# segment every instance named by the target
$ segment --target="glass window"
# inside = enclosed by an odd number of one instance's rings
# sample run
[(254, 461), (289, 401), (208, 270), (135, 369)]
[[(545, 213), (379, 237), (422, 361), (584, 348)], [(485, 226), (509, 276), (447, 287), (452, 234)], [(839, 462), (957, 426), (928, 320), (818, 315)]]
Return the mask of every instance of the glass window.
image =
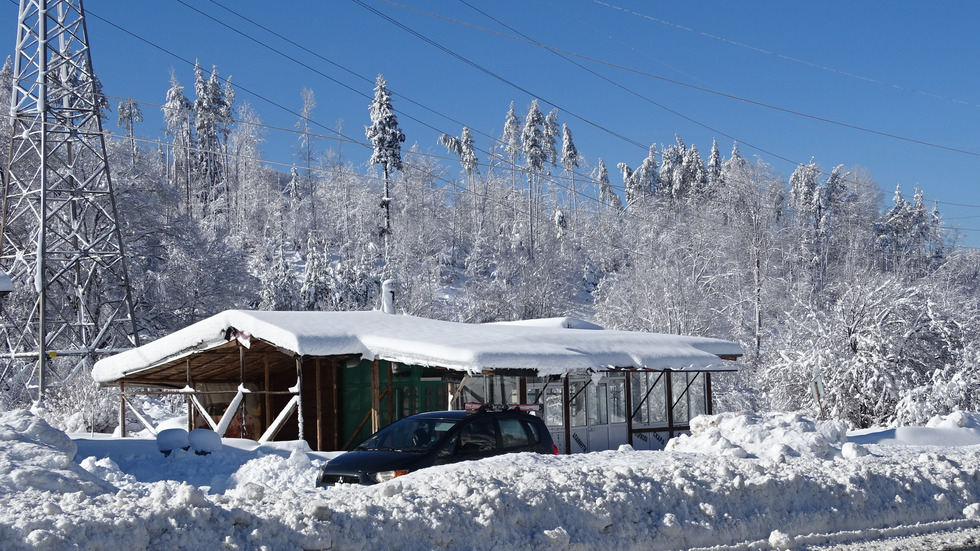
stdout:
[(609, 423), (626, 423), (625, 384), (625, 379), (621, 377), (610, 378), (608, 385), (609, 401)]
[(544, 402), (545, 406), (545, 414), (544, 418), (546, 425), (553, 426), (562, 426), (564, 423), (563, 398), (563, 392), (561, 383), (555, 383), (546, 390), (545, 398)]
[(539, 431), (538, 427), (535, 423), (531, 422), (523, 422), (526, 428), (531, 435), (532, 440), (532, 444), (538, 444), (541, 440), (541, 435)]
[(463, 454), (470, 453), (477, 453), (496, 450), (497, 446), (497, 429), (496, 424), (493, 419), (475, 419), (462, 427), (460, 433), (459, 453)]
[(463, 389), (459, 392), (457, 402), (455, 407), (458, 409), (463, 409), (464, 405), (469, 402), (480, 403), (486, 403), (485, 382), (486, 377), (481, 375), (476, 376), (470, 376), (466, 378)]
[(638, 411), (633, 419), (634, 423), (653, 425), (666, 423), (666, 384), (662, 372), (640, 372), (630, 374), (631, 380), (632, 408)]
[(608, 424), (608, 409), (607, 382), (592, 383), (587, 389), (589, 408), (589, 424), (594, 426)]
[(688, 384), (690, 376), (696, 375), (696, 373), (678, 372), (671, 372), (672, 398), (672, 405), (673, 421), (675, 425), (683, 425), (689, 422), (691, 410), (690, 405), (690, 395), (688, 391)]
[(521, 447), (527, 446), (531, 444), (527, 433), (524, 428), (524, 424), (518, 419), (504, 418), (500, 418), (498, 421), (500, 428), (502, 443), (502, 448)]
[(587, 422), (586, 399), (586, 394), (584, 391), (585, 382), (575, 382), (570, 384), (570, 398), (572, 398), (569, 403), (571, 422), (571, 426), (586, 426)]
[(689, 389), (690, 399), (690, 407), (691, 409), (690, 418), (707, 413), (707, 405), (705, 389), (705, 383), (706, 373), (698, 373), (692, 373), (693, 381)]

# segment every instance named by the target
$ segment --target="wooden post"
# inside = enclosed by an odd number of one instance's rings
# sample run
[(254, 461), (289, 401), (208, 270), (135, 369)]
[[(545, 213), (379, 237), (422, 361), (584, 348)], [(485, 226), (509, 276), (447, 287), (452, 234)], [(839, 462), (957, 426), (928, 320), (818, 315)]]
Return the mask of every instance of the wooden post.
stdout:
[(302, 395), (303, 385), (302, 373), (303, 359), (301, 355), (296, 358), (297, 378), (297, 382), (296, 387), (297, 391), (296, 395), (297, 399), (297, 412), (298, 434), (298, 440), (302, 440), (305, 441), (305, 432)]
[(633, 372), (627, 371), (625, 374), (625, 386), (624, 390), (625, 394), (626, 416), (628, 443), (633, 447), (633, 415), (632, 398), (631, 381)]
[(264, 398), (265, 420), (265, 424), (264, 426), (266, 430), (272, 425), (272, 395), (268, 393), (271, 392), (271, 376), (268, 355), (264, 355), (264, 382), (266, 394)]
[(566, 373), (563, 380), (563, 421), (564, 429), (565, 451), (566, 455), (571, 453), (571, 425), (570, 402), (570, 386), (568, 374)]
[(322, 402), (321, 383), (321, 360), (318, 356), (315, 360), (315, 373), (316, 395), (316, 430), (317, 434), (316, 445), (316, 450), (320, 451), (323, 450)]
[(709, 372), (704, 372), (705, 384), (706, 415), (713, 415), (712, 395), (711, 384), (711, 376)]
[(665, 377), (665, 385), (666, 399), (665, 401), (666, 415), (669, 433), (669, 438), (674, 438), (674, 423), (673, 408), (672, 406), (674, 402), (672, 390), (672, 372), (666, 369), (663, 373)]
[(121, 435), (124, 439), (127, 435), (126, 424), (126, 405), (124, 391), (125, 393), (124, 382), (119, 382), (120, 390), (120, 399), (119, 420)]
[(380, 403), (379, 388), (380, 384), (379, 379), (379, 361), (375, 360), (370, 364), (371, 390), (371, 411), (372, 433), (380, 430)]
[(333, 444), (333, 449), (336, 450), (340, 448), (341, 428), (341, 420), (339, 414), (339, 381), (341, 374), (341, 363), (334, 358), (331, 363), (332, 371), (332, 408), (334, 433)]
[[(187, 428), (188, 432), (194, 429), (195, 423), (195, 409), (193, 405), (192, 397), (189, 393), (186, 397), (187, 411)], [(186, 365), (186, 370), (187, 388), (193, 388), (193, 383), (190, 364), (190, 358), (188, 357), (185, 363)]]
[(394, 403), (393, 373), (395, 366), (393, 362), (387, 362), (387, 370), (386, 368), (387, 376), (388, 400), (388, 411), (389, 409), (388, 420), (389, 424), (395, 420)]
[[(240, 417), (239, 438), (247, 438), (246, 429), (247, 422), (246, 400), (243, 396), (239, 408)], [(245, 360), (244, 353), (245, 349), (242, 343), (239, 340), (238, 344), (240, 367), (240, 387), (244, 389), (245, 377)]]

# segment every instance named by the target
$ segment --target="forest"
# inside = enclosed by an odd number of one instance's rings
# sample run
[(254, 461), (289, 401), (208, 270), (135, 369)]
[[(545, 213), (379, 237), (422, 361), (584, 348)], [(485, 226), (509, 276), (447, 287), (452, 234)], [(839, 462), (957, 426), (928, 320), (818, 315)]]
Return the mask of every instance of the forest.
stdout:
[[(737, 143), (706, 146), (707, 156), (679, 136), (655, 136), (646, 158), (591, 159), (576, 150), (571, 129), (537, 104), (501, 106), (502, 136), (479, 145), (466, 127), (431, 144), (416, 143), (399, 127), (392, 92), (379, 74), (372, 104), (364, 109), (364, 134), (346, 148), (314, 133), (310, 121), (317, 102), (312, 91), (303, 89), (291, 168), (262, 162), (268, 130), (250, 104), (236, 101), (233, 87), (216, 72), (196, 67), (190, 89), (174, 73), (159, 106), (106, 98), (103, 122), (137, 318), (144, 343), (228, 308), (283, 310), (352, 310), (377, 308), (382, 280), (397, 280), (396, 310), (406, 314), (473, 323), (553, 316), (585, 317), (608, 328), (717, 337), (738, 341), (746, 351), (736, 375), (715, 384), (716, 410), (798, 410), (845, 420), (857, 427), (924, 422), (936, 414), (980, 409), (980, 302), (980, 254), (957, 245), (919, 189), (898, 187), (890, 196), (865, 169), (809, 161), (785, 177), (762, 159), (742, 157)], [(106, 412), (74, 418), (84, 429), (103, 430), (114, 422), (112, 402), (88, 380), (63, 386), (47, 404), (68, 423), (81, 403)], [(162, 109), (166, 132), (153, 140), (141, 136), (142, 109)], [(5, 381), (0, 410), (29, 403), (24, 387)], [(820, 411), (811, 389), (820, 389)]]

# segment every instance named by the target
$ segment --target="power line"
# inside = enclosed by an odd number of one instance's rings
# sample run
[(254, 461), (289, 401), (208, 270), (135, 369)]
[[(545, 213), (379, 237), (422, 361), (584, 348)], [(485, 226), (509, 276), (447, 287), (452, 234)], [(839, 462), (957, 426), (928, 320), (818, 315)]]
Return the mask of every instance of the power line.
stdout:
[[(192, 63), (188, 60), (184, 59), (170, 51), (151, 42), (129, 32), (97, 15), (93, 15), (97, 18), (118, 29), (123, 31), (132, 36), (176, 58), (181, 60), (190, 65)], [(286, 111), (294, 114), (299, 116), (299, 114), (275, 102), (257, 94), (255, 94), (246, 88), (236, 84), (236, 87), (248, 93), (250, 93)], [(272, 161), (263, 161), (271, 164), (275, 164), (283, 166), (295, 166), (295, 163), (287, 163)], [(274, 48), (254, 39), (251, 39), (275, 51), (288, 58), (293, 59), (287, 54), (280, 52)], [(792, 160), (781, 157), (771, 152), (760, 149), (760, 150), (776, 157), (784, 160), (788, 162), (793, 162)], [(346, 139), (351, 143), (356, 143), (365, 147), (369, 147), (369, 145), (358, 141), (351, 138)], [(425, 154), (417, 152), (414, 152), (414, 154), (419, 155), (426, 155), (445, 160), (450, 158), (444, 157), (436, 156), (429, 154)], [(612, 187), (621, 193), (625, 187), (619, 185), (611, 184)], [(598, 200), (592, 196), (583, 194), (575, 189), (575, 192), (580, 194), (590, 199), (590, 200), (598, 202)], [(314, 121), (313, 122), (319, 126), (323, 127), (330, 131), (342, 136), (342, 134), (331, 129)], [(555, 183), (555, 179), (556, 180), (562, 179), (559, 176), (551, 175), (552, 182)], [(247, 34), (237, 30), (238, 29), (233, 29), (239, 34), (245, 36), (249, 38)], [(339, 139), (328, 136), (320, 136), (329, 139), (336, 139), (339, 141), (344, 141)], [(280, 128), (276, 128), (279, 130), (283, 130), (289, 132), (296, 132), (292, 130), (288, 130)], [(544, 47), (538, 43), (528, 40), (528, 42)], [(722, 133), (720, 134), (733, 139), (737, 139)], [(743, 141), (742, 143), (750, 146), (751, 147), (755, 147)], [(194, 8), (190, 8), (199, 13), (201, 11)], [(747, 191), (750, 193), (758, 193), (757, 189), (756, 191)], [(564, 186), (558, 186), (563, 188), (568, 190), (568, 187)], [(214, 20), (214, 18), (210, 16), (207, 16), (209, 19)], [(323, 74), (315, 70), (315, 69), (310, 68), (319, 74)], [(586, 180), (592, 180), (587, 176), (585, 176)], [(497, 160), (501, 160), (506, 164), (506, 160), (499, 159)], [(489, 162), (486, 166), (493, 166)], [(186, 6), (187, 4), (183, 2), (180, 2)], [(277, 127), (267, 127), (270, 128), (275, 128)], [(298, 133), (302, 134), (302, 132), (297, 132)], [(229, 25), (223, 25), (227, 27)], [(409, 32), (412, 32), (408, 28)], [(248, 124), (254, 124), (253, 122)], [(330, 79), (332, 80), (337, 81), (334, 79)], [(705, 127), (710, 129), (710, 127)], [(357, 3), (361, 4), (360, 2)], [(421, 38), (425, 39), (424, 37)]]
[(534, 93), (506, 78), (442, 45), (374, 8), (369, 6), (360, 0), (351, 0), (356, 4), (383, 19), (436, 48), (470, 66), (532, 97), (540, 99), (546, 103), (597, 129), (643, 149), (648, 147), (637, 141), (616, 132), (572, 111), (562, 107), (554, 102)]
[[(979, 157), (980, 153), (908, 137), (853, 124), (774, 105), (684, 82), (592, 57), (547, 45), (531, 40), (509, 35), (410, 7), (388, 0), (380, 0), (391, 5), (448, 21), (513, 40), (536, 46), (550, 51), (564, 54), (650, 78), (691, 89), (792, 115), (846, 128), (938, 149)], [(352, 0), (360, 4), (360, 0)]]
[(692, 33), (788, 61), (852, 78), (893, 88), (898, 90), (911, 92), (928, 97), (939, 99), (962, 105), (976, 107), (980, 106), (966, 101), (953, 98), (948, 98), (941, 95), (912, 88), (853, 73), (828, 66), (789, 56), (726, 38), (701, 31), (618, 6), (599, 0), (591, 0), (596, 4), (608, 7), (635, 16), (654, 21), (661, 24)]

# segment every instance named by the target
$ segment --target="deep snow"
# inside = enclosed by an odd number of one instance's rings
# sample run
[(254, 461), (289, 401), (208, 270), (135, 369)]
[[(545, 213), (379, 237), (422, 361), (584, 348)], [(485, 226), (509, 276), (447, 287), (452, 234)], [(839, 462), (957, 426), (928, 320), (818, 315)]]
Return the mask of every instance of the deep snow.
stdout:
[(566, 456), (514, 455), (423, 470), (374, 487), (345, 486), (325, 490), (312, 487), (318, 465), (330, 454), (312, 453), (301, 441), (261, 447), (247, 440), (225, 439), (220, 449), (206, 456), (178, 448), (164, 457), (154, 439), (120, 439), (97, 435), (66, 435), (25, 410), (0, 414), (0, 549), (130, 549), (684, 549), (715, 546), (719, 549), (829, 549), (848, 544), (867, 547), (869, 539), (980, 529), (980, 415), (959, 413), (930, 422), (930, 426), (846, 433), (841, 422), (819, 422), (794, 414), (725, 414), (695, 418), (691, 435), (673, 439), (665, 452), (621, 450)]

